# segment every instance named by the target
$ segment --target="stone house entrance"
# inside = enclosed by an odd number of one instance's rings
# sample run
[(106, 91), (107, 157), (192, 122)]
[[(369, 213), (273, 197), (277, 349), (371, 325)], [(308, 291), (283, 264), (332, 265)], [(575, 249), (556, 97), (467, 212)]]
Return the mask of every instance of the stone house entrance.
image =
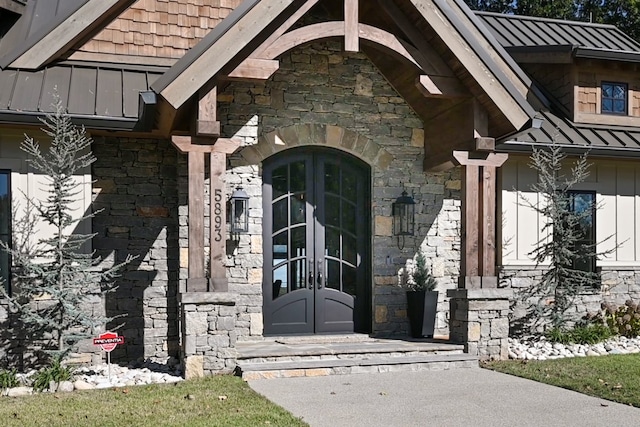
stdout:
[(335, 149), (310, 149), (296, 148), (271, 157), (264, 163), (263, 178), (263, 210), (264, 270), (263, 274), (264, 324), (266, 334), (369, 332), (371, 324), (370, 213), (370, 171), (367, 165)]

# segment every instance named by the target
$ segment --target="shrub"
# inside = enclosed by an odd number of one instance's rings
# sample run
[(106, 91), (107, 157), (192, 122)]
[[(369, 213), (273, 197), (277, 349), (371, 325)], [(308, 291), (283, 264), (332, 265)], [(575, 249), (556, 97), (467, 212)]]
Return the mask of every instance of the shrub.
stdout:
[(626, 337), (632, 338), (640, 335), (640, 304), (631, 300), (627, 300), (624, 305), (617, 307), (611, 304), (607, 304), (603, 303), (602, 307), (604, 311), (604, 319), (612, 334), (625, 336)]
[(599, 323), (592, 323), (590, 324), (578, 325), (572, 329), (567, 330), (557, 327), (548, 330), (545, 334), (545, 336), (549, 341), (564, 344), (576, 343), (577, 344), (595, 344), (606, 340), (611, 336), (611, 332), (606, 325)]
[(14, 369), (8, 370), (0, 370), (0, 388), (2, 390), (18, 386), (19, 382), (17, 378), (17, 371)]
[(34, 378), (33, 385), (34, 390), (39, 391), (43, 391), (49, 388), (51, 382), (59, 383), (63, 381), (70, 381), (73, 377), (73, 367), (63, 366), (61, 358), (58, 357), (53, 359), (53, 360), (49, 366), (38, 371)]

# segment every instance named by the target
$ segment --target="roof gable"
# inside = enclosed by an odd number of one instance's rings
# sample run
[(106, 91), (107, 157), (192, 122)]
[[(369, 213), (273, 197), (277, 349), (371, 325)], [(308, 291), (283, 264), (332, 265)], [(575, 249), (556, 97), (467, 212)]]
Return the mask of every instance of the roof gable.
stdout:
[[(403, 2), (403, 9), (412, 9), (412, 14), (425, 19), (482, 88), (491, 100), (495, 101), (514, 129), (520, 129), (536, 114), (527, 98), (534, 99), (531, 82), (463, 2), (455, 0), (412, 0)], [(153, 89), (162, 96), (172, 108), (178, 109), (208, 83), (222, 75), (223, 71), (228, 73), (249, 57), (253, 51), (246, 46), (257, 46), (264, 42), (269, 34), (265, 29), (273, 27), (275, 22), (281, 22), (317, 1), (276, 0), (268, 2), (245, 0), (235, 11), (181, 59), (163, 76), (152, 85)], [(361, 27), (357, 38), (372, 37), (371, 26), (355, 23)], [(334, 36), (335, 29), (328, 24), (322, 29)], [(399, 44), (406, 45), (403, 39), (398, 39)], [(347, 39), (347, 29), (341, 35)], [(276, 58), (263, 58), (271, 61)]]

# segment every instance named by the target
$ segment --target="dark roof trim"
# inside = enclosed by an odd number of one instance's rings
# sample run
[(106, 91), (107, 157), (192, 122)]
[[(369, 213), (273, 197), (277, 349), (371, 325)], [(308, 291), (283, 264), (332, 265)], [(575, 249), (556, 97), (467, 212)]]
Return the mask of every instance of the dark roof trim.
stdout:
[(578, 58), (594, 59), (619, 61), (623, 62), (640, 63), (640, 53), (636, 52), (614, 51), (604, 49), (586, 48), (579, 47), (575, 49), (574, 56)]
[(520, 54), (566, 54), (568, 58), (579, 58), (605, 60), (612, 60), (622, 62), (640, 63), (640, 52), (624, 51), (617, 51), (605, 49), (582, 47), (575, 45), (551, 45), (547, 46), (521, 46), (507, 47), (506, 50), (509, 54), (516, 56)]
[[(451, 10), (450, 2), (446, 0), (434, 0), (434, 2), (446, 15), (452, 24), (460, 34), (469, 44), (476, 54), (490, 70), (502, 85), (510, 94), (527, 115), (531, 118), (535, 117), (536, 111), (527, 100), (525, 95), (520, 93), (511, 81), (494, 61), (486, 50), (474, 42), (475, 37), (463, 22), (458, 18), (453, 10)], [(457, 6), (467, 17), (495, 50), (526, 86), (530, 88), (541, 101), (546, 104), (547, 102), (546, 98), (535, 88), (530, 79), (511, 57), (503, 47), (497, 41), (486, 27), (466, 4), (461, 0), (454, 0)]]
[(587, 153), (591, 156), (595, 157), (624, 158), (640, 158), (640, 150), (631, 148), (621, 147), (609, 147), (605, 148), (581, 145), (562, 144), (545, 142), (537, 143), (526, 141), (517, 141), (509, 140), (497, 145), (496, 149), (501, 152), (512, 153), (531, 153), (534, 147), (549, 147), (556, 146), (561, 148), (563, 152), (569, 154), (580, 155)]
[(160, 93), (202, 55), (208, 49), (214, 44), (247, 13), (261, 1), (259, 0), (245, 0), (235, 9), (206, 36), (192, 48), (173, 66), (163, 75), (154, 82), (151, 87), (156, 93)]
[[(84, 126), (88, 129), (120, 131), (130, 131), (135, 130), (139, 122), (138, 119), (121, 118), (115, 119), (113, 117), (95, 116), (78, 115), (68, 114), (74, 124)], [(0, 124), (21, 124), (42, 125), (42, 119), (46, 118), (46, 114), (42, 113), (28, 112), (2, 111), (0, 114)]]

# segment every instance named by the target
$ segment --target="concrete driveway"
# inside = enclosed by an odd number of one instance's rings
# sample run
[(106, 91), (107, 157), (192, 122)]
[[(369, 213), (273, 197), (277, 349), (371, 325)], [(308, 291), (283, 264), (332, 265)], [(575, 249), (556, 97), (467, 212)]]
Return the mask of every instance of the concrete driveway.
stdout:
[(479, 368), (437, 371), (402, 372), (259, 380), (249, 382), (250, 387), (315, 427), (360, 426), (441, 426), (490, 427), (543, 426), (581, 427), (596, 426), (640, 427), (640, 409), (611, 402), (555, 387)]

